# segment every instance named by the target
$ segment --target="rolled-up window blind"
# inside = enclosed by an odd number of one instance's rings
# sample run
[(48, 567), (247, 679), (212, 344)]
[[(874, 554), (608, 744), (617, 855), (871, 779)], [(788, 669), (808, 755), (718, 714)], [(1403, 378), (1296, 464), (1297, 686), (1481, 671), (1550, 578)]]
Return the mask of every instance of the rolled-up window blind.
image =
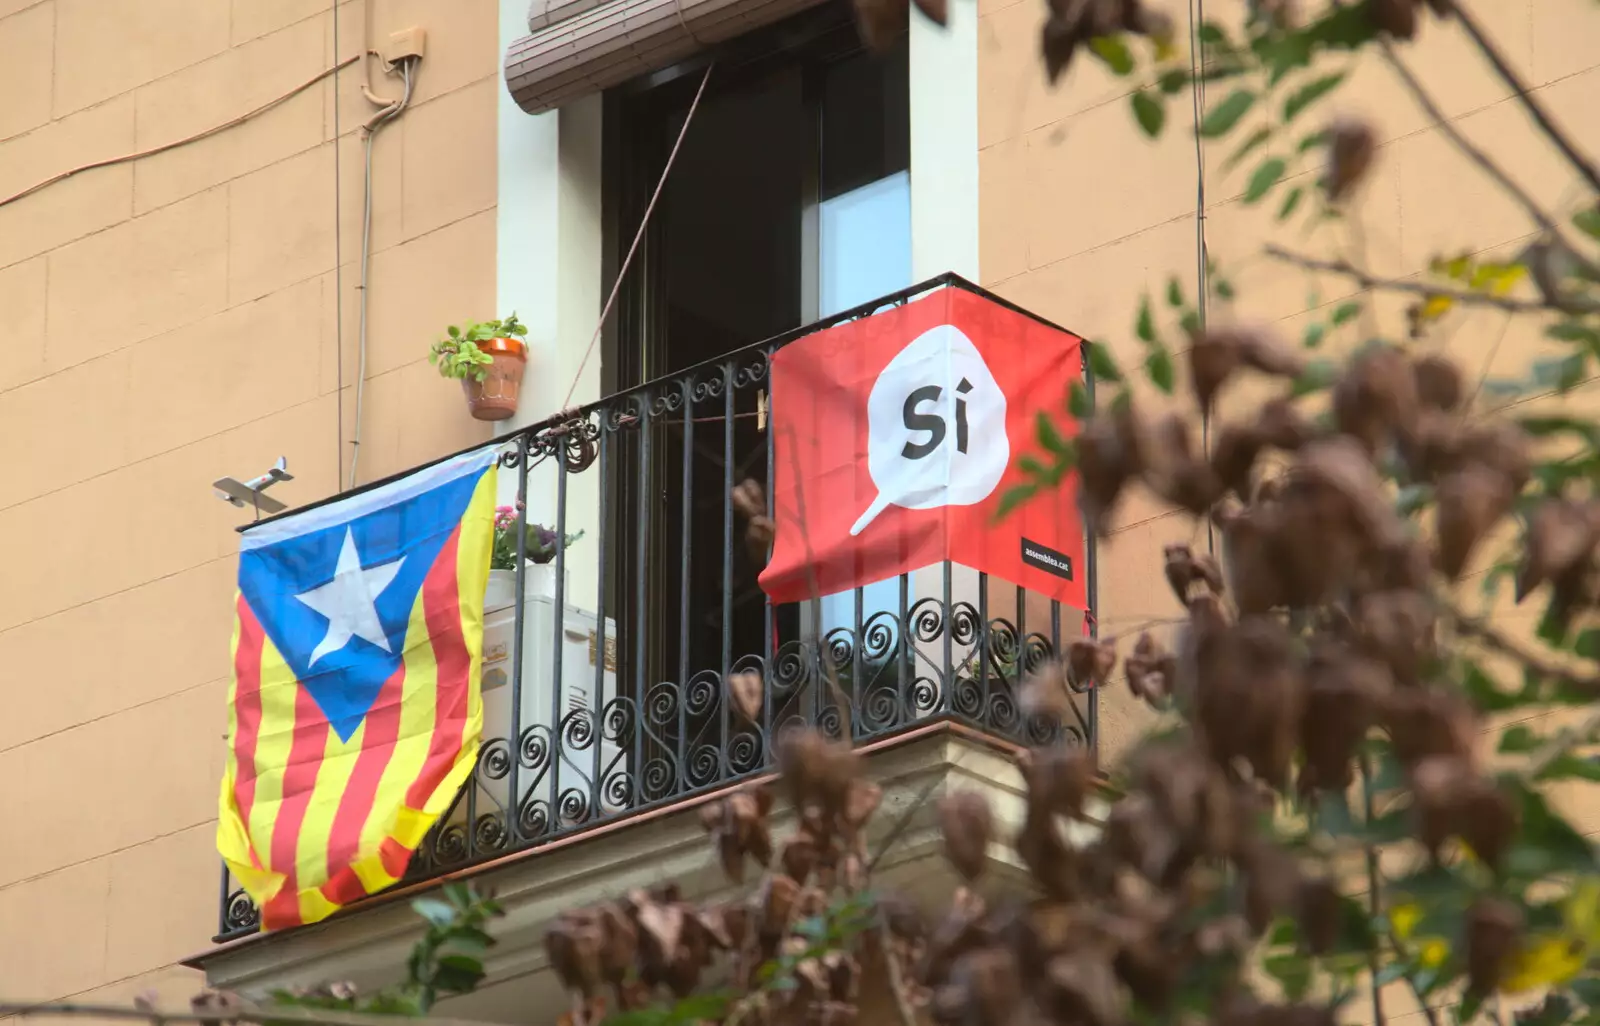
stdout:
[(514, 42), (506, 53), (505, 72), (508, 88), (519, 106), (530, 114), (542, 113), (577, 98), (621, 84), (636, 76), (674, 64), (700, 49), (772, 23), (821, 2), (817, 0), (535, 0), (530, 15), (531, 34)]

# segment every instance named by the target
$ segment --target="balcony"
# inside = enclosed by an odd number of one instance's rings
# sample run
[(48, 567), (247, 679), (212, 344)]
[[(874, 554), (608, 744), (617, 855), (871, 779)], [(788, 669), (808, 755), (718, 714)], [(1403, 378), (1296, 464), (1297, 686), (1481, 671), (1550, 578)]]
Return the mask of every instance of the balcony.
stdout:
[[(812, 333), (949, 287), (999, 299), (949, 275), (627, 391), (499, 439), (502, 498), (561, 536), (584, 532), (544, 565), (516, 559), (514, 569), (492, 571), (485, 607), (483, 741), (472, 776), (417, 853), (403, 883), (311, 927), (254, 938), (259, 917), (247, 894), (223, 873), (217, 949), (195, 959), (218, 985), (248, 988), (359, 975), (360, 966), (400, 965), (408, 913), (391, 899), (448, 879), (476, 876), (523, 896), (526, 915), (507, 929), (535, 931), (541, 916), (638, 880), (703, 873), (709, 860), (691, 810), (715, 791), (768, 772), (777, 735), (789, 724), (808, 723), (862, 746), (888, 797), (914, 814), (929, 795), (959, 780), (1011, 794), (1009, 751), (1058, 738), (1094, 747), (1099, 698), (1089, 690), (1061, 717), (1025, 714), (1018, 704), (1018, 679), (1086, 631), (1093, 617), (949, 562), (841, 594), (775, 605), (755, 583), (767, 553), (749, 545), (731, 494), (743, 479), (771, 480), (776, 454), (767, 422), (768, 368), (775, 351)], [(933, 827), (901, 833), (888, 872), (900, 865), (912, 887), (950, 887), (932, 868)], [(727, 681), (748, 670), (766, 681), (758, 717), (743, 717), (730, 700)], [(373, 954), (331, 971), (323, 960), (330, 950), (351, 950), (361, 935)], [(295, 955), (263, 953), (270, 945), (299, 946)], [(1091, 548), (1086, 570), (1092, 605), (1095, 573)], [(503, 1008), (472, 1009), (516, 1022)]]

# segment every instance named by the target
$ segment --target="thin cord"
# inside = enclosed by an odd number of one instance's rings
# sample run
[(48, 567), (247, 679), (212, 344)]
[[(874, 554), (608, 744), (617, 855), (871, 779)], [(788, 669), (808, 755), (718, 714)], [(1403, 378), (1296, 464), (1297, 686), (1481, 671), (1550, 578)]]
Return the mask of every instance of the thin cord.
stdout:
[(243, 123), (272, 109), (354, 62), (357, 58), (353, 56), (324, 70), (285, 93), (239, 116), (190, 136), (146, 149), (87, 163), (49, 177), (17, 193), (0, 199), (0, 208), (50, 186), (86, 171), (130, 162), (156, 155), (204, 139)]
[[(1196, 223), (1197, 290), (1196, 309), (1201, 332), (1206, 329), (1209, 299), (1208, 256), (1205, 235), (1206, 205), (1206, 179), (1201, 124), (1204, 112), (1204, 78), (1200, 62), (1200, 28), (1204, 22), (1204, 0), (1189, 0), (1191, 31), (1191, 76), (1194, 117), (1194, 136), (1197, 174)], [(1202, 451), (1210, 454), (1211, 409), (1204, 407), (1201, 411)], [(1207, 554), (1216, 555), (1215, 532), (1211, 518), (1206, 517)]]
[(378, 129), (398, 117), (408, 105), (413, 91), (412, 66), (416, 58), (408, 58), (402, 66), (404, 89), (399, 101), (377, 114), (368, 124), (364, 147), (364, 198), (359, 292), (358, 371), (355, 387), (354, 421), (351, 441), (352, 453), (348, 482), (348, 487), (355, 488), (358, 473), (360, 440), (367, 364), (368, 286), (372, 213), (372, 163), (373, 141)]
[(628, 251), (618, 273), (585, 353), (559, 409), (567, 409), (585, 367), (598, 341), (626, 274), (644, 233), (704, 92), (715, 64), (713, 60), (707, 67), (686, 115), (685, 119)]
[[(336, 378), (336, 483), (342, 492), (344, 479), (343, 464), (343, 344), (342, 209), (341, 195), (342, 191), (340, 152), (341, 128), (339, 93), (339, 78), (336, 65), (333, 81), (334, 174), (335, 212), (334, 226), (335, 254)], [(339, 0), (330, 0), (332, 18), (333, 54), (337, 56), (340, 44), (338, 8)]]

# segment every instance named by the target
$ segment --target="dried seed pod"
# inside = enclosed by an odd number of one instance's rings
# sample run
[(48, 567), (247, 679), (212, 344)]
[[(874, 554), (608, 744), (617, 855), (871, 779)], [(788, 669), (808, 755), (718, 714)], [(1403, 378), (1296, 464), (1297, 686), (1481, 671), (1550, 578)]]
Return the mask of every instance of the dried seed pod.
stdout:
[(1431, 354), (1419, 358), (1413, 365), (1418, 397), (1424, 405), (1443, 412), (1452, 412), (1456, 410), (1464, 398), (1464, 387), (1460, 371), (1453, 361), (1441, 355)]
[(1123, 1021), (1125, 1000), (1106, 952), (1081, 949), (1056, 956), (1049, 961), (1044, 978), (1035, 984), (1037, 1000), (1049, 1016), (1059, 1022), (1081, 1023), (1085, 1026), (1115, 1026)]
[(1505, 474), (1476, 463), (1444, 477), (1436, 488), (1437, 557), (1440, 571), (1452, 581), (1460, 579), (1479, 544), (1511, 509), (1515, 501), (1515, 494)]
[(1222, 766), (1241, 758), (1251, 765), (1256, 777), (1281, 790), (1287, 786), (1291, 759), (1298, 740), (1305, 699), (1304, 681), (1287, 632), (1275, 618), (1248, 615), (1199, 651), (1194, 716), (1203, 745), (1214, 762)]
[(751, 670), (733, 672), (728, 679), (728, 692), (733, 706), (750, 724), (760, 726), (764, 691), (764, 683), (759, 672)]
[(1315, 955), (1324, 955), (1331, 951), (1337, 943), (1342, 921), (1341, 896), (1336, 886), (1328, 879), (1303, 879), (1298, 886), (1295, 901), (1295, 913), (1300, 935), (1310, 952)]
[(1130, 690), (1136, 696), (1156, 708), (1164, 708), (1171, 697), (1177, 676), (1175, 656), (1161, 647), (1148, 632), (1143, 632), (1132, 652), (1124, 661), (1124, 668)]
[(598, 915), (592, 908), (563, 912), (545, 934), (544, 943), (549, 964), (566, 989), (590, 998), (603, 982), (602, 955), (606, 937)]
[(1255, 429), (1266, 443), (1283, 450), (1296, 451), (1314, 440), (1317, 434), (1315, 427), (1294, 407), (1291, 399), (1277, 398), (1267, 402), (1260, 408)]
[(1414, 767), (1425, 759), (1439, 756), (1470, 760), (1477, 729), (1476, 712), (1462, 698), (1450, 693), (1413, 687), (1396, 689), (1390, 693), (1383, 703), (1381, 718), (1390, 735), (1396, 756), (1406, 767)]
[(1376, 451), (1393, 432), (1410, 424), (1419, 406), (1414, 375), (1404, 355), (1393, 346), (1381, 345), (1366, 350), (1352, 361), (1333, 390), (1332, 401), (1335, 420), (1339, 430), (1359, 441), (1369, 452)]
[(949, 983), (936, 990), (929, 1012), (935, 1022), (957, 1026), (968, 1024), (1003, 1024), (1012, 1022), (1026, 994), (1016, 957), (1003, 947), (990, 946), (965, 953), (952, 964)]
[(1318, 789), (1342, 793), (1354, 782), (1353, 762), (1356, 748), (1377, 720), (1381, 705), (1392, 685), (1390, 673), (1384, 665), (1331, 645), (1324, 651), (1314, 655), (1308, 676), (1307, 698), (1299, 734), (1305, 753), (1307, 776), (1302, 775), (1302, 791)]
[(1440, 755), (1422, 760), (1411, 769), (1411, 777), (1418, 837), (1436, 863), (1440, 860), (1440, 848), (1452, 837), (1460, 837), (1482, 861), (1491, 866), (1498, 866), (1517, 830), (1517, 813), (1509, 798), (1490, 781), (1476, 773), (1465, 758)]
[(946, 857), (961, 876), (970, 883), (976, 881), (987, 865), (989, 843), (993, 830), (992, 812), (986, 798), (974, 792), (960, 792), (945, 796), (939, 803), (938, 810)]
[(743, 882), (746, 857), (752, 858), (764, 867), (773, 857), (768, 816), (773, 803), (773, 794), (763, 786), (752, 791), (737, 791), (718, 801), (703, 807), (700, 814), (701, 824), (710, 834), (724, 871), (732, 882)]
[(1465, 929), (1467, 971), (1469, 992), (1482, 997), (1496, 990), (1517, 950), (1526, 926), (1524, 913), (1517, 905), (1505, 899), (1487, 896), (1478, 898), (1467, 910)]
[(1592, 507), (1567, 500), (1549, 499), (1539, 504), (1530, 515), (1525, 540), (1523, 561), (1517, 576), (1516, 600), (1520, 602), (1535, 589), (1547, 581), (1561, 581), (1582, 573), (1592, 561), (1597, 543), (1600, 539), (1600, 524)]
[(1251, 328), (1238, 332), (1239, 356), (1244, 365), (1266, 375), (1283, 378), (1296, 378), (1303, 372), (1303, 362), (1297, 352), (1283, 343), (1267, 328)]
[(1192, 384), (1201, 410), (1209, 409), (1221, 388), (1242, 363), (1240, 335), (1236, 331), (1213, 330), (1199, 333), (1194, 336), (1187, 356)]
[(1076, 690), (1082, 691), (1090, 688), (1102, 686), (1109, 680), (1114, 672), (1116, 663), (1116, 638), (1102, 640), (1084, 639), (1075, 640), (1069, 645), (1067, 661), (1068, 680)]
[(1380, 32), (1402, 40), (1410, 40), (1414, 38), (1417, 26), (1416, 0), (1372, 0), (1368, 8), (1373, 22)]
[[(1368, 173), (1376, 155), (1377, 143), (1375, 134), (1368, 123), (1343, 118), (1333, 123), (1328, 130), (1328, 162), (1324, 183), (1330, 200), (1336, 203), (1345, 200)], [(1398, 0), (1403, 4), (1410, 0)]]
[(1092, 753), (1086, 749), (1059, 743), (1050, 747), (1024, 750), (1017, 756), (1016, 761), (1024, 783), (1029, 807), (1072, 817), (1081, 817), (1088, 799), (1096, 787), (1096, 769)]
[(787, 731), (779, 738), (777, 760), (780, 776), (795, 806), (816, 805), (835, 813), (843, 810), (852, 784), (860, 774), (859, 762), (848, 744), (830, 741), (813, 728), (795, 728)]
[(1232, 491), (1242, 499), (1248, 499), (1253, 483), (1253, 470), (1258, 457), (1267, 444), (1267, 439), (1259, 429), (1253, 426), (1235, 425), (1224, 425), (1217, 434), (1213, 443), (1210, 464), (1212, 473), (1224, 488)]
[(923, 15), (936, 24), (942, 27), (947, 24), (948, 8), (947, 0), (914, 0), (915, 6)]
[(1212, 595), (1221, 595), (1224, 590), (1223, 574), (1216, 560), (1208, 555), (1194, 553), (1190, 545), (1180, 543), (1163, 546), (1164, 572), (1167, 580), (1179, 602), (1188, 605), (1192, 584), (1203, 583)]
[(863, 41), (869, 49), (875, 52), (881, 52), (888, 48), (906, 28), (909, 14), (909, 0), (854, 0), (854, 4), (858, 27)]
[(1407, 685), (1417, 684), (1437, 657), (1436, 618), (1428, 596), (1416, 591), (1398, 590), (1370, 593), (1359, 598), (1354, 613), (1354, 623), (1362, 650), (1388, 667), (1397, 682)]

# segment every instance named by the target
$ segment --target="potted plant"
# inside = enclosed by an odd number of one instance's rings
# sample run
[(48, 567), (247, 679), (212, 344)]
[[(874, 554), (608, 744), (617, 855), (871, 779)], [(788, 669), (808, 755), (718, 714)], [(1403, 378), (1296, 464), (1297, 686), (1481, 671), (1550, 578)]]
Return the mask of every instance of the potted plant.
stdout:
[[(519, 526), (519, 515), (516, 507), (507, 505), (496, 509), (489, 579), (485, 602), (486, 613), (511, 605), (515, 599), (517, 541)], [(581, 538), (583, 531), (561, 538), (554, 530), (532, 522), (522, 523), (524, 557), (527, 564), (524, 570), (524, 597), (555, 597), (555, 559), (557, 552)]]
[(513, 417), (519, 404), (521, 383), (527, 359), (526, 328), (513, 312), (507, 319), (468, 323), (464, 329), (456, 325), (449, 325), (446, 336), (432, 344), (429, 358), (443, 377), (461, 380), (472, 416), (480, 420), (497, 421)]

